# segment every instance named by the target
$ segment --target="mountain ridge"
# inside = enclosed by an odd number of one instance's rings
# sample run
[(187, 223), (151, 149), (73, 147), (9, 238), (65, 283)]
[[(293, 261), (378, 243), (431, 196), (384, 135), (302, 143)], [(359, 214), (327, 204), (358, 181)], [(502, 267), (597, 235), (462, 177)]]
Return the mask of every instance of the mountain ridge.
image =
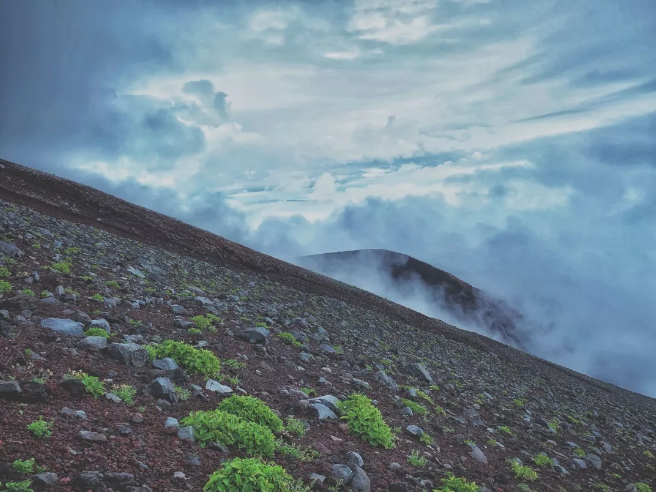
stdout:
[[(221, 460), (250, 456), (236, 444), (210, 450), (190, 441), (183, 430), (171, 433), (168, 423), (183, 421), (193, 411), (210, 411), (227, 398), (221, 391), (257, 396), (284, 418), (300, 419), (308, 429), (305, 438), (283, 433), (274, 458), (295, 477), (308, 483), (311, 472), (323, 476), (314, 490), (336, 490), (338, 472), (358, 474), (360, 483), (349, 477), (355, 490), (419, 491), (438, 488), (448, 472), (500, 491), (527, 490), (507, 460), (518, 458), (539, 472), (538, 490), (558, 490), (559, 484), (591, 491), (597, 482), (617, 491), (652, 479), (653, 465), (645, 452), (656, 452), (656, 434), (653, 428), (656, 400), (588, 377), (482, 336), (462, 330), (359, 289), (252, 250), (215, 235), (77, 183), (5, 161), (0, 161), (0, 258), (4, 288), (0, 302), (0, 482), (30, 478), (40, 490), (46, 478), (20, 474), (12, 463), (34, 457), (54, 481), (48, 490), (118, 490), (129, 492), (200, 490)], [(342, 401), (355, 391), (374, 399), (383, 419), (395, 430), (395, 446), (387, 450), (370, 444), (337, 420), (320, 420), (332, 396)], [(168, 370), (170, 362), (149, 362), (146, 349), (155, 350), (167, 339), (209, 351), (222, 360), (218, 383), (184, 366)], [(96, 399), (77, 383), (70, 383), (80, 371), (107, 386)], [(25, 427), (42, 416), (52, 423), (53, 440), (35, 438)], [(135, 391), (134, 406), (122, 403), (116, 392), (128, 386)], [(543, 469), (531, 460), (543, 452), (560, 463)], [(95, 327), (108, 331), (109, 341), (80, 333)], [(422, 467), (407, 459), (414, 452), (427, 460)], [(363, 462), (354, 465), (348, 452), (358, 452)], [(416, 428), (430, 436), (420, 442)], [(324, 400), (310, 400), (312, 391)]]

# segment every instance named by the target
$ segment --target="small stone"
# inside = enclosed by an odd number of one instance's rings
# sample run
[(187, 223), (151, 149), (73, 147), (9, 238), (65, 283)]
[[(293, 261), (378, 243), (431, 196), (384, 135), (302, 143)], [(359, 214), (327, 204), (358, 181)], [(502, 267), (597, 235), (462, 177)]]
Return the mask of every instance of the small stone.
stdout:
[(310, 479), (311, 481), (315, 481), (319, 483), (323, 484), (326, 478), (325, 476), (314, 473), (311, 473), (310, 475)]
[(172, 417), (167, 417), (167, 418), (164, 425), (166, 432), (173, 434), (177, 434), (179, 428), (179, 424), (178, 420)]
[(426, 368), (422, 364), (418, 363), (414, 363), (406, 366), (405, 371), (410, 375), (422, 380), (427, 383), (432, 384), (433, 380), (430, 374)]
[(188, 480), (183, 472), (176, 471), (178, 472), (174, 472), (174, 478), (182, 480)]
[(421, 428), (415, 425), (409, 425), (406, 427), (406, 431), (411, 435), (416, 437), (420, 437), (423, 436), (424, 432)]
[(309, 408), (313, 409), (316, 417), (320, 420), (332, 420), (338, 418), (336, 414), (332, 410), (326, 406), (320, 403), (310, 403)]
[(0, 398), (4, 398), (13, 396), (21, 393), (22, 391), (20, 384), (14, 380), (8, 380), (6, 381), (0, 381)]
[(194, 442), (194, 430), (193, 426), (189, 426), (185, 427), (180, 427), (177, 433), (177, 437), (182, 440), (190, 441)]
[(347, 486), (350, 482), (352, 478), (354, 473), (347, 465), (341, 464), (333, 464), (332, 467), (332, 474), (337, 480), (341, 481), (342, 485)]
[(208, 379), (205, 389), (209, 391), (215, 392), (221, 394), (228, 394), (233, 392), (232, 388), (228, 386), (222, 384), (212, 379)]
[(351, 451), (350, 451), (346, 453), (345, 457), (345, 461), (347, 465), (352, 466), (356, 465), (361, 467), (365, 464), (364, 463), (362, 456), (358, 453)]
[(56, 473), (50, 472), (43, 472), (45, 473), (40, 473), (32, 477), (33, 483), (36, 487), (55, 487), (58, 482), (58, 478)]
[(104, 477), (102, 473), (95, 471), (84, 471), (70, 482), (72, 486), (82, 489), (86, 491), (90, 490), (94, 492), (97, 492), (103, 489), (103, 479)]
[(246, 341), (253, 344), (266, 344), (268, 338), (270, 333), (266, 328), (262, 327), (253, 327), (245, 330), (238, 334), (238, 337), (242, 340)]
[(176, 371), (179, 367), (175, 360), (171, 358), (164, 358), (162, 359), (155, 359), (153, 362), (153, 366), (161, 370), (168, 371)]
[(120, 403), (122, 402), (121, 398), (117, 395), (113, 393), (109, 392), (110, 393), (105, 393), (105, 395), (106, 399), (111, 401), (115, 403)]
[(401, 412), (403, 416), (412, 416), (413, 414), (413, 412), (411, 408), (409, 407), (404, 407)]
[(488, 464), (488, 460), (484, 453), (475, 445), (470, 445), (471, 451), (471, 456), (478, 461), (484, 464)]
[(95, 442), (105, 442), (107, 441), (107, 437), (103, 434), (83, 430), (79, 432), (79, 437), (82, 439), (86, 441)]

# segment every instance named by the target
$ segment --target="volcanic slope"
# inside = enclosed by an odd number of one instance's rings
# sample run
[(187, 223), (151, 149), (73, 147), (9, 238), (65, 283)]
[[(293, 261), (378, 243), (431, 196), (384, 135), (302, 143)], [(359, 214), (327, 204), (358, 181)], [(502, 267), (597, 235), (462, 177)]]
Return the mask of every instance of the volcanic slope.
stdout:
[[(478, 484), (484, 490), (520, 491), (633, 490), (644, 492), (656, 487), (655, 401), (579, 374), (478, 335), (458, 329), (349, 286), (258, 253), (203, 231), (83, 186), (4, 161), (0, 163), (0, 477), (1, 490), (38, 490), (201, 491), (212, 473), (237, 459), (264, 455), (264, 461), (274, 461), (311, 490), (468, 491), (478, 488), (442, 488), (449, 474)], [(219, 415), (235, 429), (215, 439), (198, 415)], [(252, 409), (259, 400), (274, 412)]]
[(502, 341), (520, 348), (525, 348), (526, 342), (537, 327), (529, 325), (521, 314), (501, 300), (495, 299), (488, 294), (447, 272), (410, 256), (388, 250), (371, 249), (363, 250), (343, 251), (298, 257), (293, 260), (298, 265), (360, 287), (401, 300), (405, 298), (413, 299), (418, 295), (427, 303), (427, 307), (447, 313), (461, 322), (472, 325), (486, 333), (499, 336)]

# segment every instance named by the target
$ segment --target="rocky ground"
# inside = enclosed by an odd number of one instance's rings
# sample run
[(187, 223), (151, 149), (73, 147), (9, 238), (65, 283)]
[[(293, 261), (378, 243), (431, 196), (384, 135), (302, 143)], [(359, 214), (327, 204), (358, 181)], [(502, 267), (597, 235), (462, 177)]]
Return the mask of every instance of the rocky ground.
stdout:
[[(192, 411), (213, 409), (230, 395), (252, 395), (264, 401), (290, 426), (277, 434), (278, 448), (272, 459), (313, 490), (438, 491), (448, 473), (474, 481), (486, 491), (656, 491), (656, 401), (577, 374), (474, 334), (464, 332), (352, 288), (301, 270), (149, 211), (159, 228), (150, 235), (136, 217), (141, 209), (81, 186), (39, 174), (42, 183), (56, 183), (58, 192), (38, 196), (38, 179), (5, 161), (0, 172), (0, 258), (0, 476), (0, 492), (28, 479), (33, 490), (199, 491), (223, 461), (248, 455), (237, 446), (202, 446), (182, 421)], [(393, 448), (374, 446), (352, 433), (335, 402), (357, 392), (370, 397), (395, 435)], [(168, 358), (151, 358), (146, 348), (170, 339), (208, 350), (221, 360), (221, 370), (209, 378)], [(299, 419), (307, 432), (290, 432)]]

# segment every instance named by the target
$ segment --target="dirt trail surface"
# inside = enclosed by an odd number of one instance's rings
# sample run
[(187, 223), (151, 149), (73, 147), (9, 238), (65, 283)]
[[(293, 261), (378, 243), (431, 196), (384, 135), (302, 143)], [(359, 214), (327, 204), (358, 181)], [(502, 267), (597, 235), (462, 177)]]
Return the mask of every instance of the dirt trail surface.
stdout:
[[(227, 442), (205, 445), (201, 428), (184, 428), (191, 411), (212, 411), (233, 395), (250, 395), (263, 401), (286, 425), (274, 430), (275, 450), (264, 454), (311, 490), (402, 491), (440, 490), (449, 473), (495, 491), (647, 490), (656, 488), (656, 401), (582, 375), (491, 340), (419, 314), (371, 294), (254, 251), (210, 233), (79, 184), (0, 159), (0, 484), (0, 490), (20, 490), (21, 481), (35, 490), (100, 490), (133, 492), (202, 490), (208, 476), (230, 459), (257, 456), (243, 436), (223, 436)], [(384, 422), (373, 435), (362, 434), (341, 403), (355, 393), (365, 394)], [(375, 440), (387, 431), (392, 447)], [(248, 426), (253, 416), (234, 417)], [(169, 350), (169, 339), (183, 344)]]

